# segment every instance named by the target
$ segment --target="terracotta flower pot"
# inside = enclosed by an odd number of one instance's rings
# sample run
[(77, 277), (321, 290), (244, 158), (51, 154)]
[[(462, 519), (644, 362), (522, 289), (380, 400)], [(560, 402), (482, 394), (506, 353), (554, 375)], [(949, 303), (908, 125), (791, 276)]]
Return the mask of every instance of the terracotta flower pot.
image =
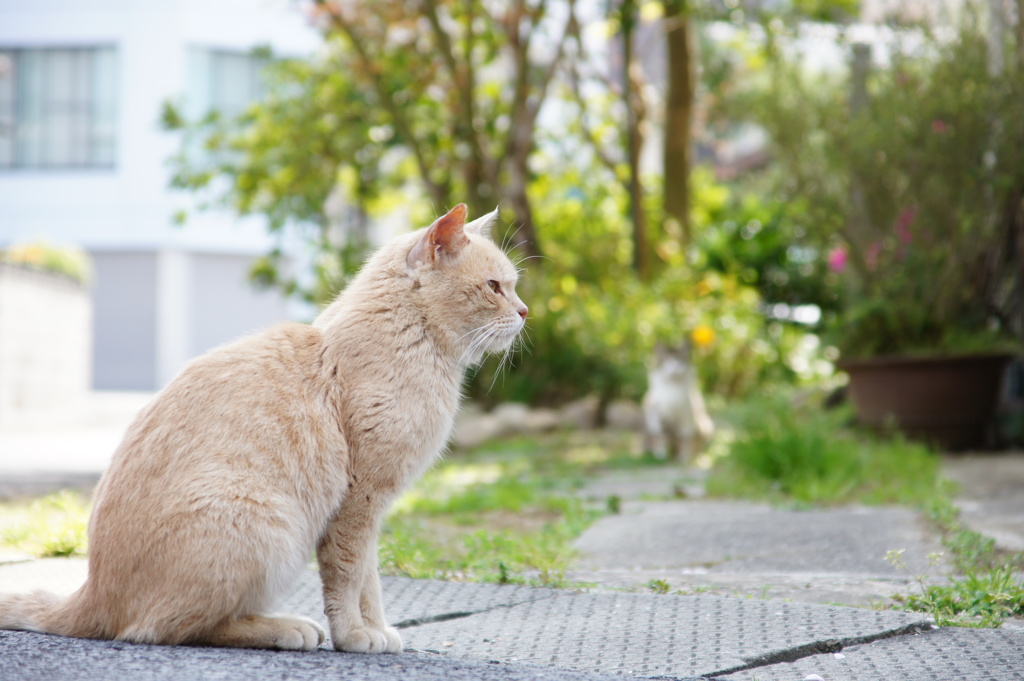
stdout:
[(873, 428), (881, 428), (892, 424), (909, 437), (952, 451), (992, 445), (994, 422), (1005, 369), (1012, 355), (962, 355), (927, 357), (883, 357), (839, 362), (838, 367), (850, 375), (849, 393), (860, 423)]

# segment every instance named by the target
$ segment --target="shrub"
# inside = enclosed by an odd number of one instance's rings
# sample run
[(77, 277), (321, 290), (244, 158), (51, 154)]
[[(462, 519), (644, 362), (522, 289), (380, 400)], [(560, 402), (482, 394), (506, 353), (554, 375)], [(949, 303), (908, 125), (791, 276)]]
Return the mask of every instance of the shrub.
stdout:
[[(707, 267), (704, 258), (679, 252), (676, 239), (664, 233), (655, 239), (660, 266), (648, 281), (641, 280), (632, 269), (632, 244), (628, 224), (623, 220), (625, 196), (616, 187), (579, 173), (540, 177), (534, 184), (538, 221), (546, 238), (547, 257), (542, 265), (525, 272), (519, 291), (531, 310), (526, 348), (505, 376), (496, 376), (497, 362), (485, 363), (470, 387), (471, 396), (484, 401), (510, 400), (537, 403), (558, 403), (594, 393), (606, 401), (618, 397), (638, 399), (646, 388), (646, 364), (656, 343), (677, 344), (688, 337), (695, 341), (695, 357), (706, 391), (730, 398), (743, 396), (765, 381), (792, 381), (798, 374), (788, 363), (805, 333), (801, 330), (768, 321), (763, 313), (763, 302), (755, 288), (742, 282), (738, 273)], [(693, 194), (701, 204), (699, 215), (721, 217), (729, 191), (702, 175)]]

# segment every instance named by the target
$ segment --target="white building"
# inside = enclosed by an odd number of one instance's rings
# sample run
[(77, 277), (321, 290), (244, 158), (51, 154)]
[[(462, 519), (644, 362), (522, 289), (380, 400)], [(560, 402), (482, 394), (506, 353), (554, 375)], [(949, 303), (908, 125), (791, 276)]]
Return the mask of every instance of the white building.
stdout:
[(241, 221), (228, 215), (200, 214), (182, 228), (171, 224), (174, 212), (190, 205), (190, 197), (170, 190), (166, 160), (179, 146), (178, 138), (159, 129), (161, 103), (172, 98), (193, 112), (214, 108), (237, 110), (256, 93), (254, 46), (268, 44), (277, 55), (308, 55), (321, 40), (292, 1), (277, 0), (0, 0), (0, 246), (37, 239), (80, 245), (90, 253), (96, 271), (92, 289), (94, 316), (93, 381), (95, 389), (156, 389), (166, 383), (188, 359), (213, 346), (286, 318), (286, 303), (278, 293), (254, 291), (245, 278), (252, 259), (270, 249), (269, 240), (258, 220)]

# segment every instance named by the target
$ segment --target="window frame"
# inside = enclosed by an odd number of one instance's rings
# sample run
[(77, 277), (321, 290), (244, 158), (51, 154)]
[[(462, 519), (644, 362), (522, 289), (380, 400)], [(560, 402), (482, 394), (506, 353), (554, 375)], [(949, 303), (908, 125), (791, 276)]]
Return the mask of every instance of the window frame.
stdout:
[[(6, 92), (0, 91), (0, 126), (10, 126), (11, 130), (0, 142), (9, 146), (0, 151), (0, 173), (72, 171), (109, 171), (117, 168), (121, 134), (120, 67), (120, 51), (114, 42), (90, 43), (67, 44), (0, 44), (0, 58), (9, 58), (13, 74), (6, 79)], [(25, 55), (39, 60), (34, 66), (39, 72), (26, 77)], [(60, 83), (55, 74), (61, 66), (70, 70), (73, 79)], [(37, 91), (27, 94), (26, 78), (36, 77)], [(65, 65), (57, 63), (61, 52), (65, 55)]]

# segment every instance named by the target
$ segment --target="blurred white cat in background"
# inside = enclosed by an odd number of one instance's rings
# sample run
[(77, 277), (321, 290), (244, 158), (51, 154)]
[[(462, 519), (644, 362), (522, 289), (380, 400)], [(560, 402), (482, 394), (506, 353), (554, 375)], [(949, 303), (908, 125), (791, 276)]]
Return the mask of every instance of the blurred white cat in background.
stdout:
[(648, 389), (643, 402), (645, 428), (644, 439), (644, 450), (666, 458), (671, 457), (681, 463), (687, 463), (706, 446), (714, 431), (714, 424), (707, 411), (700, 389), (697, 372), (692, 360), (691, 346), (687, 341), (672, 349), (660, 344), (655, 348), (655, 364), (648, 374)]

